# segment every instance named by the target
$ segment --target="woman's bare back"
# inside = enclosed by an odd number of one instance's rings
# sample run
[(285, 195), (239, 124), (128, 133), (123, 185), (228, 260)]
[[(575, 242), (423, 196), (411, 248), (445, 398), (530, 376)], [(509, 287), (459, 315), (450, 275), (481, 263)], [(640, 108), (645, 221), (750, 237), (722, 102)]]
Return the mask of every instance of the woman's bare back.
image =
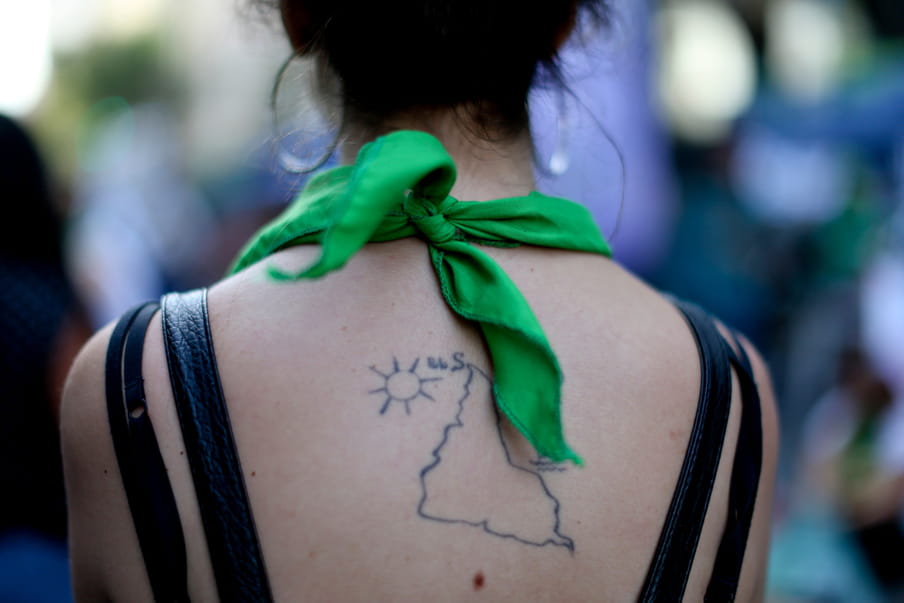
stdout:
[[(636, 599), (657, 542), (683, 460), (697, 406), (700, 380), (698, 352), (686, 322), (669, 302), (604, 258), (529, 248), (487, 250), (520, 288), (543, 326), (565, 375), (562, 412), (567, 439), (586, 462), (583, 468), (543, 460), (495, 409), (491, 393), (492, 366), (478, 332), (448, 310), (440, 295), (423, 242), (411, 239), (367, 246), (342, 270), (318, 281), (288, 284), (269, 281), (259, 265), (219, 284), (210, 291), (211, 322), (220, 373), (269, 575), (276, 600), (335, 601), (460, 600), (473, 594), (494, 600), (540, 601), (589, 600), (619, 601)], [(73, 559), (77, 592), (83, 599), (150, 600), (150, 591), (109, 436), (102, 385), (103, 358), (110, 330), (103, 331), (83, 352), (71, 377), (64, 412), (64, 440), (71, 505)], [(216, 600), (216, 592), (170, 388), (158, 315), (148, 329), (143, 366), (149, 410), (174, 489), (187, 541), (191, 595), (198, 600)], [(762, 364), (758, 363), (764, 434), (764, 465), (738, 599), (761, 597), (776, 451), (775, 407)], [(738, 431), (740, 398), (735, 381), (730, 424), (715, 488), (685, 598), (702, 600), (725, 521), (729, 475)], [(281, 252), (268, 261), (294, 269), (311, 261), (316, 249), (304, 246)]]

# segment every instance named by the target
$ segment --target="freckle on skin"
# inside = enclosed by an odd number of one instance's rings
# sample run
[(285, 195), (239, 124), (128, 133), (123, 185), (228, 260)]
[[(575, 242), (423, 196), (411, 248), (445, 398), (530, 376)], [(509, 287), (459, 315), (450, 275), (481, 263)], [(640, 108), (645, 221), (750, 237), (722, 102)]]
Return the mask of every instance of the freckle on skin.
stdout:
[(256, 472), (254, 471), (252, 471), (251, 474), (252, 477), (256, 476)]
[(482, 572), (478, 571), (475, 575), (473, 579), (473, 587), (475, 591), (480, 590), (484, 587), (485, 580), (484, 576)]

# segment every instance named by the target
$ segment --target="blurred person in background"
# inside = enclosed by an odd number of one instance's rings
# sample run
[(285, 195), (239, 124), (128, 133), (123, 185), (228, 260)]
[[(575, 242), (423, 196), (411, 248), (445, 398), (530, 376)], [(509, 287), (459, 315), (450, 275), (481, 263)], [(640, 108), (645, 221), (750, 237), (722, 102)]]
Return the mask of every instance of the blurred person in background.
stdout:
[(62, 253), (62, 223), (55, 206), (51, 186), (37, 149), (22, 126), (0, 114), (0, 188), (7, 205), (4, 219), (0, 221), (0, 494), (0, 601), (54, 601), (67, 600), (68, 570), (65, 552), (66, 516), (58, 425), (58, 417), (64, 379), (76, 353), (92, 332), (64, 269)]
[(159, 296), (165, 291), (191, 287), (206, 282), (205, 260), (197, 250), (207, 248), (220, 232), (211, 209), (198, 189), (185, 173), (177, 124), (168, 107), (150, 102), (132, 105), (116, 97), (102, 100), (111, 116), (99, 126), (85, 155), (75, 188), (66, 248), (68, 265), (81, 298), (85, 300), (93, 326), (98, 328), (138, 301)]
[(536, 193), (527, 101), (532, 84), (561, 82), (556, 53), (577, 25), (605, 25), (610, 6), (602, 1), (427, 0), (393, 3), (287, 0), (278, 4), (292, 47), (318, 63), (324, 98), (342, 108), (342, 167), (317, 175), (292, 206), (246, 245), (229, 277), (206, 290), (164, 296), (162, 313), (156, 303), (141, 305), (91, 339), (71, 371), (62, 412), (75, 590), (83, 600), (269, 600), (459, 600), (477, 593), (495, 600), (702, 600), (759, 600), (763, 594), (777, 444), (775, 408), (767, 370), (753, 348), (696, 307), (672, 303), (615, 264), (590, 213), (573, 202)]
[[(795, 588), (838, 598), (853, 597), (851, 589), (859, 585), (858, 599), (900, 601), (904, 595), (904, 564), (904, 527), (901, 522), (904, 505), (904, 460), (898, 451), (904, 432), (894, 404), (894, 393), (860, 345), (851, 345), (842, 352), (835, 382), (807, 414), (795, 476), (792, 516), (799, 525), (806, 513), (822, 522), (823, 536), (797, 530), (797, 537), (817, 548), (798, 568), (797, 572), (811, 572), (809, 584), (788, 575), (781, 577), (786, 589), (796, 583)], [(835, 549), (834, 568), (828, 552)], [(861, 568), (860, 578), (851, 568)], [(800, 546), (786, 543), (780, 548)]]

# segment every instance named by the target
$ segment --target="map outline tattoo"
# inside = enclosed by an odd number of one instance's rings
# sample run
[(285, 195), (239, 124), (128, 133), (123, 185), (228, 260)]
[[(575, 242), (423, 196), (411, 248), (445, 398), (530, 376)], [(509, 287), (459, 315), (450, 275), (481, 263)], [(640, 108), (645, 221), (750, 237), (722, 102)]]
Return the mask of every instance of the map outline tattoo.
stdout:
[[(429, 463), (420, 469), (418, 477), (421, 493), (416, 509), (417, 515), (423, 519), (439, 523), (466, 525), (478, 528), (487, 534), (538, 548), (553, 546), (565, 548), (573, 555), (575, 551), (574, 540), (561, 532), (561, 503), (551, 490), (542, 472), (564, 472), (567, 468), (542, 457), (528, 461), (529, 466), (518, 465), (513, 459), (502, 428), (503, 417), (494, 402), (492, 406), (495, 419), (494, 429), (508, 470), (522, 472), (536, 481), (537, 492), (545, 497), (545, 505), (551, 505), (551, 535), (535, 539), (518, 533), (517, 529), (502, 530), (494, 528), (494, 524), (499, 523), (490, 513), (476, 513), (477, 519), (467, 518), (465, 513), (456, 517), (454, 512), (435, 513), (427, 510), (431, 499), (428, 477), (442, 465), (444, 450), (448, 453), (450, 441), (457, 435), (456, 430), (466, 430), (468, 425), (462, 420), (468, 400), (472, 397), (472, 387), (476, 374), (492, 384), (490, 377), (477, 366), (464, 361), (464, 355), (460, 352), (452, 356), (457, 363), (451, 367), (443, 361), (436, 362), (433, 357), (427, 359), (430, 368), (455, 372), (467, 369), (463, 393), (456, 403), (457, 408), (454, 418), (443, 426), (440, 441), (431, 447)], [(386, 375), (372, 366), (371, 370), (387, 380), (384, 386), (369, 393), (387, 393), (388, 398), (380, 412), (382, 417), (393, 401), (405, 401), (391, 396), (389, 380), (392, 376), (404, 372), (398, 369), (398, 361), (393, 357), (395, 371)], [(422, 380), (415, 372), (421, 357), (418, 357), (407, 372)], [(408, 388), (404, 393), (411, 395), (414, 383), (409, 379)], [(433, 378), (428, 381), (437, 381), (443, 378)], [(419, 396), (413, 395), (408, 402)], [(411, 413), (406, 404), (406, 412)], [(428, 398), (434, 399), (425, 393)]]

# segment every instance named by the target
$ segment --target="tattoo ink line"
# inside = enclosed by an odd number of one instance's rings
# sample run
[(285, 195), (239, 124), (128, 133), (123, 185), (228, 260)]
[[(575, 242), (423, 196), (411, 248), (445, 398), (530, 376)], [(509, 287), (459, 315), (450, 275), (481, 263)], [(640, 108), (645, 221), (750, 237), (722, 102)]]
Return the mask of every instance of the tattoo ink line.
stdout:
[(555, 538), (548, 538), (542, 541), (529, 540), (514, 533), (506, 533), (495, 530), (490, 526), (490, 518), (485, 518), (478, 521), (441, 517), (430, 514), (424, 509), (430, 499), (426, 479), (427, 475), (442, 463), (442, 449), (447, 445), (452, 430), (466, 427), (461, 419), (466, 401), (471, 395), (470, 387), (476, 372), (491, 383), (489, 377), (474, 365), (466, 364), (469, 373), (465, 385), (465, 393), (458, 402), (458, 411), (454, 421), (445, 426), (441, 440), (432, 452), (433, 461), (420, 471), (422, 495), (417, 508), (418, 515), (424, 519), (449, 524), (463, 524), (482, 529), (485, 533), (505, 539), (509, 539), (529, 546), (540, 547), (550, 545), (564, 547), (574, 554), (575, 549), (574, 540), (560, 532), (560, 502), (551, 492), (542, 476), (539, 472), (517, 465), (513, 462), (502, 432), (500, 413), (493, 404), (497, 432), (507, 463), (513, 469), (529, 474), (537, 480), (545, 496), (552, 503), (554, 519), (552, 530)]
[(391, 373), (384, 373), (371, 364), (370, 370), (379, 375), (385, 380), (382, 388), (371, 390), (369, 394), (386, 393), (386, 399), (378, 414), (384, 415), (393, 401), (404, 405), (407, 416), (411, 414), (410, 402), (421, 396), (435, 403), (435, 399), (423, 390), (423, 384), (439, 380), (443, 378), (422, 378), (416, 371), (421, 357), (416, 358), (410, 368), (406, 370), (401, 370), (397, 358), (393, 356), (393, 368)]
[(540, 458), (535, 460), (530, 460), (529, 463), (536, 468), (537, 471), (544, 472), (563, 472), (567, 471), (567, 468), (561, 464), (544, 458)]

